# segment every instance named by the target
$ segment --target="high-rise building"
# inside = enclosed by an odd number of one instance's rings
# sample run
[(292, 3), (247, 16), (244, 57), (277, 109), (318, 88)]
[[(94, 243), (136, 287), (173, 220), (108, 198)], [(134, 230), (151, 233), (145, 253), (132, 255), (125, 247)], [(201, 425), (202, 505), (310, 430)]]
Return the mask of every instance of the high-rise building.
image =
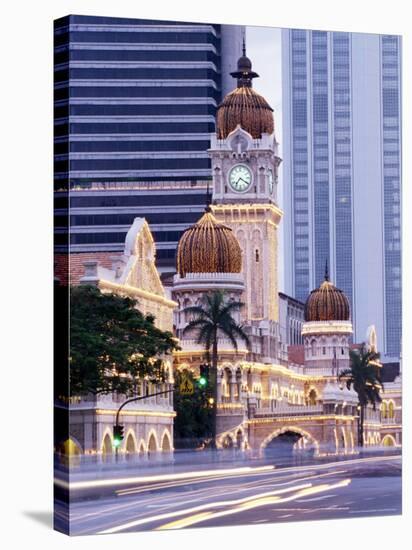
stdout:
[(401, 173), (401, 38), (396, 36), (284, 29), (282, 33), (283, 173), (284, 182), (285, 292), (304, 302), (310, 290), (322, 281), (327, 260), (332, 281), (345, 292), (350, 301), (356, 341), (365, 340), (368, 325), (376, 324), (382, 353), (392, 356), (400, 355), (401, 340), (401, 218), (400, 195)]
[[(151, 225), (158, 245), (159, 268), (173, 268), (175, 247), (182, 231), (198, 218), (205, 202), (207, 181), (211, 179), (210, 160), (207, 153), (210, 133), (214, 131), (216, 107), (231, 87), (230, 71), (235, 69), (242, 47), (245, 28), (234, 26), (72, 15), (55, 20), (55, 180), (57, 216), (65, 216), (70, 202), (70, 244), (72, 252), (121, 250), (128, 229), (136, 216), (145, 217)], [(66, 239), (64, 227), (56, 240), (64, 246)]]

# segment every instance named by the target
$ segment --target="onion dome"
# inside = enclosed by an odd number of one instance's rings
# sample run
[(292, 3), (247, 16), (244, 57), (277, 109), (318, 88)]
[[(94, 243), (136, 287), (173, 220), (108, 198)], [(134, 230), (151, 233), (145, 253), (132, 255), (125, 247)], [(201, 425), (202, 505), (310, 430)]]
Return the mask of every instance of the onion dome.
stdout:
[(240, 273), (242, 266), (242, 255), (240, 246), (231, 228), (218, 222), (212, 213), (210, 207), (208, 206), (202, 218), (194, 225), (186, 230), (181, 237), (178, 245), (177, 254), (177, 270), (180, 276), (184, 278), (187, 273)]
[(335, 287), (329, 280), (328, 269), (326, 263), (325, 275), (325, 279), (319, 287), (311, 292), (305, 304), (305, 322), (318, 321), (346, 321), (350, 320), (350, 308), (348, 299), (342, 290)]
[(239, 125), (256, 139), (261, 138), (262, 133), (272, 134), (274, 130), (273, 110), (264, 98), (252, 89), (252, 79), (260, 76), (252, 70), (252, 64), (245, 51), (245, 46), (243, 43), (243, 54), (238, 61), (237, 71), (230, 73), (234, 78), (237, 78), (237, 88), (225, 96), (222, 102), (218, 107), (216, 124), (217, 128), (217, 138), (224, 139)]

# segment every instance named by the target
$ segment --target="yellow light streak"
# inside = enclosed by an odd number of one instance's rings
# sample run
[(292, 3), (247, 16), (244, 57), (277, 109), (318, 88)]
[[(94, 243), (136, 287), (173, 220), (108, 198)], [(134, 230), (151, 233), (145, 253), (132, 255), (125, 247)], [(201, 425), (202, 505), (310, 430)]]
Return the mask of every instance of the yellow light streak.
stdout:
[[(161, 519), (166, 519), (196, 512), (200, 512), (212, 507), (219, 507), (237, 505), (244, 503), (256, 498), (256, 495), (234, 500), (219, 501), (212, 503), (207, 503), (190, 508), (162, 514), (147, 518), (132, 521), (122, 525), (107, 529), (103, 531), (99, 532), (99, 534), (106, 534), (118, 532), (127, 529), (155, 521)], [(312, 483), (306, 483), (300, 485), (268, 492), (262, 493), (261, 497), (266, 497), (272, 495), (282, 494), (293, 491), (312, 487)]]
[(71, 482), (69, 483), (59, 478), (55, 478), (55, 484), (62, 487), (72, 490), (89, 488), (104, 487), (115, 485), (123, 485), (131, 483), (142, 483), (171, 480), (203, 478), (212, 475), (236, 475), (275, 470), (275, 466), (262, 466), (260, 467), (242, 467), (229, 469), (213, 470), (208, 470), (197, 472), (189, 472), (146, 476), (123, 478), (118, 478), (84, 481)]
[(348, 478), (333, 484), (323, 484), (314, 487), (310, 485), (306, 488), (292, 487), (288, 492), (292, 490), (298, 490), (297, 493), (291, 496), (282, 498), (279, 495), (282, 491), (275, 492), (267, 496), (262, 495), (257, 498), (252, 498), (240, 503), (236, 508), (219, 512), (195, 515), (160, 526), (155, 530), (178, 529), (204, 521), (238, 513), (253, 509), (259, 507), (275, 504), (293, 501), (305, 496), (321, 493), (333, 489), (348, 486), (352, 480)]

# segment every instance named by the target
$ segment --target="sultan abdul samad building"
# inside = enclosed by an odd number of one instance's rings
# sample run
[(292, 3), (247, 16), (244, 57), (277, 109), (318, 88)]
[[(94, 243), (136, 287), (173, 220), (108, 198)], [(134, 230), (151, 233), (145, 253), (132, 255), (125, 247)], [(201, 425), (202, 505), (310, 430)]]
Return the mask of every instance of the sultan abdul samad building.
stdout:
[[(253, 72), (251, 62), (245, 54), (238, 60), (238, 70), (231, 75), (237, 79), (237, 87), (225, 97), (218, 109), (216, 134), (212, 134), (209, 152), (212, 163), (213, 195), (202, 217), (181, 236), (177, 253), (177, 271), (171, 287), (164, 289), (154, 266), (154, 245), (147, 223), (137, 219), (127, 237), (123, 256), (116, 259), (96, 258), (86, 261), (77, 253), (71, 260), (73, 267), (85, 264), (87, 271), (82, 277), (77, 272), (77, 282), (98, 284), (102, 290), (132, 295), (142, 298), (145, 312), (152, 310), (163, 329), (174, 325), (182, 349), (174, 355), (174, 369), (191, 371), (196, 377), (205, 352), (202, 345), (196, 343), (196, 334), (182, 334), (189, 320), (185, 307), (198, 304), (203, 294), (218, 289), (226, 291), (230, 298), (245, 303), (237, 318), (250, 338), (249, 350), (240, 340), (236, 352), (229, 340), (219, 336), (217, 424), (218, 446), (248, 450), (255, 455), (262, 454), (284, 436), (294, 439), (297, 448), (313, 449), (317, 453), (352, 453), (358, 441), (358, 400), (355, 392), (347, 390), (337, 379), (339, 372), (349, 367), (349, 352), (353, 330), (348, 299), (329, 279), (326, 267), (324, 283), (310, 293), (305, 305), (301, 335), (302, 345), (289, 347), (289, 356), (285, 357), (278, 287), (278, 229), (283, 214), (277, 203), (278, 169), (280, 162), (274, 128), (273, 111), (264, 98), (253, 90), (252, 83), (257, 74)], [(173, 404), (169, 398), (129, 406), (123, 411), (122, 422), (127, 436), (121, 449), (123, 453), (171, 451), (173, 429)], [(116, 404), (109, 395), (103, 403), (77, 402), (71, 412), (76, 444), (82, 452), (112, 453), (111, 432)], [(385, 386), (381, 407), (367, 409), (364, 438), (366, 445), (401, 445), (401, 385), (399, 377)], [(369, 327), (368, 346), (377, 351), (375, 327)], [(86, 437), (86, 431), (97, 435)], [(174, 380), (171, 372), (168, 384)]]
[[(302, 327), (303, 344), (298, 365), (282, 361), (278, 282), (278, 227), (283, 216), (277, 202), (278, 167), (281, 161), (274, 131), (273, 111), (264, 98), (253, 90), (252, 81), (257, 75), (252, 69), (251, 61), (244, 55), (238, 60), (238, 70), (231, 75), (237, 79), (237, 88), (225, 97), (218, 110), (216, 135), (212, 135), (209, 153), (212, 161), (213, 199), (201, 219), (184, 233), (178, 245), (177, 268), (172, 294), (178, 305), (175, 322), (182, 349), (176, 356), (176, 368), (196, 371), (197, 365), (203, 361), (203, 349), (196, 342), (195, 335), (184, 335), (183, 330), (188, 321), (184, 311), (187, 306), (197, 304), (203, 293), (218, 289), (226, 291), (231, 298), (245, 303), (238, 320), (249, 336), (251, 344), (248, 350), (240, 340), (236, 353), (228, 340), (219, 338), (218, 397), (218, 443), (222, 446), (235, 446), (261, 452), (276, 442), (278, 436), (294, 434), (297, 447), (313, 447), (316, 452), (351, 453), (357, 444), (358, 426), (357, 393), (343, 389), (337, 379), (338, 373), (349, 366), (349, 349), (353, 330), (348, 299), (329, 279), (326, 268), (325, 279), (319, 288), (312, 291), (305, 304), (305, 321)], [(365, 444), (400, 444), (400, 384), (398, 380), (386, 388), (384, 397), (384, 412), (368, 410), (365, 425)], [(368, 344), (376, 350), (376, 334), (371, 326)]]

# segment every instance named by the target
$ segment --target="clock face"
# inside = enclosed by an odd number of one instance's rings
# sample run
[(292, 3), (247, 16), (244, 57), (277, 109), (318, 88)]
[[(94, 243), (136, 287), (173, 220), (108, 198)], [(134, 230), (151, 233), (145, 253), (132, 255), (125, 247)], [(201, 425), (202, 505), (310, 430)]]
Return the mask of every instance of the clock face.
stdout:
[(250, 170), (246, 165), (239, 164), (230, 169), (228, 180), (231, 187), (234, 191), (239, 192), (243, 192), (247, 190), (250, 186), (252, 182), (252, 174)]
[(269, 175), (268, 173), (269, 181), (269, 194), (272, 194), (273, 192), (274, 181), (273, 172), (272, 170), (269, 170)]

